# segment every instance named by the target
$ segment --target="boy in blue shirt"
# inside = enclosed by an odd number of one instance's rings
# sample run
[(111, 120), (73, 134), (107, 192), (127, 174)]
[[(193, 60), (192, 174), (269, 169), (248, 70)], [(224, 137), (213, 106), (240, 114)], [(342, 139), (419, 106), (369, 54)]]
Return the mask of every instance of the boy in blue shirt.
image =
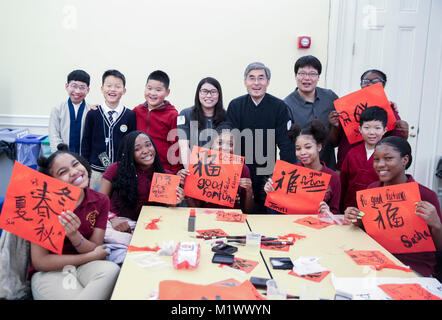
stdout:
[(90, 106), (85, 99), (90, 90), (90, 78), (89, 74), (82, 70), (74, 70), (68, 74), (65, 86), (69, 99), (62, 102), (51, 110), (48, 129), (51, 152), (57, 151), (57, 145), (63, 143), (69, 146), (70, 151), (76, 153), (80, 153), (81, 139), (84, 127), (85, 119)]
[(117, 160), (116, 158), (120, 141), (128, 133), (136, 129), (136, 117), (134, 112), (120, 103), (121, 97), (125, 94), (126, 90), (125, 86), (126, 82), (124, 75), (117, 70), (107, 70), (102, 77), (102, 85), (101, 90), (104, 97), (104, 103), (99, 105), (97, 109), (89, 111), (86, 117), (84, 132), (81, 148), (81, 155), (85, 157), (91, 165), (92, 171), (90, 186), (92, 188), (97, 188), (100, 184), (102, 175), (108, 166)]

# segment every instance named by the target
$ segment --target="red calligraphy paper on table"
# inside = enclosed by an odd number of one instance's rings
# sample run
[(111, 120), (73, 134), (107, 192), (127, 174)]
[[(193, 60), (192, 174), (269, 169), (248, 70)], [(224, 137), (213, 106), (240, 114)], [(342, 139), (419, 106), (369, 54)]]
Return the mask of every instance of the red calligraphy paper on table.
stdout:
[(285, 214), (318, 214), (319, 202), (323, 201), (330, 181), (331, 175), (300, 166), (291, 164), (281, 160), (277, 160), (275, 166), (272, 178), (275, 191), (267, 193), (265, 204), (269, 208)]
[(159, 285), (159, 292), (158, 299), (161, 300), (263, 300), (263, 298), (252, 284), (247, 280), (236, 286), (227, 286), (215, 284), (207, 285), (202, 285), (186, 283), (180, 281), (170, 280), (162, 280)]
[(149, 201), (162, 203), (174, 205), (177, 203), (177, 198), (176, 189), (180, 183), (180, 176), (176, 175), (160, 173), (155, 172), (153, 175), (150, 191), (149, 197)]
[(442, 300), (438, 296), (434, 295), (420, 285), (415, 283), (409, 284), (385, 284), (377, 286), (380, 288), (394, 300)]
[(190, 174), (186, 177), (184, 189), (185, 195), (197, 199), (207, 202), (214, 203), (226, 207), (234, 207), (238, 191), (239, 183), (244, 163), (244, 157), (200, 147), (194, 145), (190, 158), (189, 170)]
[(259, 262), (251, 260), (235, 257), (234, 260), (233, 264), (230, 265), (220, 264), (219, 267), (224, 268), (230, 268), (241, 271), (246, 273), (250, 273), (258, 264)]
[(215, 237), (217, 236), (222, 237), (226, 237), (229, 235), (226, 233), (221, 229), (208, 229), (206, 230), (196, 230), (196, 231), (200, 236), (209, 237)]
[(39, 245), (57, 254), (61, 254), (65, 237), (65, 230), (58, 220), (61, 213), (68, 210), (73, 212), (80, 195), (81, 189), (69, 184), (41, 173), (26, 166), (16, 161), (13, 168), (0, 217), (0, 228), (12, 233), (19, 237)]
[(408, 183), (358, 191), (356, 196), (359, 210), (364, 213), (362, 220), (365, 229), (368, 234), (391, 253), (409, 253), (435, 251), (434, 243), (427, 224), (424, 219), (415, 214), (415, 203), (421, 201), (419, 189), (417, 181)]
[(279, 251), (289, 251), (290, 247), (290, 245), (282, 244), (272, 244), (270, 240), (269, 243), (261, 243), (261, 249)]
[(334, 225), (329, 223), (318, 219), (318, 218), (312, 216), (308, 216), (310, 217), (307, 217), (295, 220), (294, 222), (302, 225), (316, 229), (322, 229), (329, 226)]
[(243, 214), (238, 212), (230, 212), (218, 211), (217, 213), (216, 220), (220, 221), (233, 222), (238, 222), (243, 223), (245, 222), (247, 218), (247, 214)]
[(359, 128), (360, 114), (366, 109), (370, 107), (377, 106), (386, 110), (388, 118), (387, 131), (394, 130), (396, 119), (381, 83), (378, 83), (364, 88), (342, 97), (334, 101), (334, 105), (336, 110), (340, 115), (339, 119), (350, 145), (363, 140), (358, 128)]
[(382, 252), (374, 250), (373, 251), (369, 250), (347, 250), (349, 251), (345, 251), (354, 261), (356, 264), (361, 265), (375, 266), (389, 264), (394, 264), (391, 260), (386, 257)]

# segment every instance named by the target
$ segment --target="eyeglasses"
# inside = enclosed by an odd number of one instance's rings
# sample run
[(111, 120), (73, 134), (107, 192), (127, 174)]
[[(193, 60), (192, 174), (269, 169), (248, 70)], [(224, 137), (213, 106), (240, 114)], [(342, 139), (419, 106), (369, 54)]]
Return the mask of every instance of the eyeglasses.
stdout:
[(87, 86), (83, 85), (78, 85), (74, 83), (70, 83), (69, 86), (71, 88), (75, 90), (84, 91), (85, 91), (89, 88)]
[(315, 78), (319, 76), (319, 74), (314, 72), (308, 73), (303, 72), (299, 72), (298, 74), (297, 72), (297, 76), (300, 78)]
[(203, 96), (207, 96), (210, 92), (211, 96), (215, 96), (218, 95), (218, 90), (214, 89), (210, 90), (205, 89), (201, 89), (200, 92), (200, 94)]
[(361, 85), (366, 85), (375, 84), (380, 82), (385, 83), (385, 80), (384, 80), (380, 78), (375, 78), (373, 79), (365, 79), (361, 80)]

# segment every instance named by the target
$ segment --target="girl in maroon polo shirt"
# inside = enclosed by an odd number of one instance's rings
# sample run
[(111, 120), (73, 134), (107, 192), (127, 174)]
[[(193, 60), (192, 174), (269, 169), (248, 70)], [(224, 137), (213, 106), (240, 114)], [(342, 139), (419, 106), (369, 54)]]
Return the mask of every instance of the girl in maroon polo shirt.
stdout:
[[(297, 125), (293, 126), (288, 133), (289, 137), (295, 145), (296, 151), (296, 156), (300, 161), (295, 165), (303, 166), (310, 169), (326, 173), (332, 176), (324, 199), (319, 205), (318, 212), (320, 213), (329, 210), (334, 214), (339, 214), (339, 208), (341, 187), (339, 177), (336, 172), (327, 167), (324, 162), (320, 161), (319, 154), (326, 139), (326, 128), (320, 120), (313, 120), (306, 128), (302, 129)], [(272, 179), (269, 179), (264, 188), (266, 193), (274, 191)]]
[[(374, 159), (373, 166), (378, 175), (380, 180), (369, 185), (368, 188), (373, 188), (410, 182), (414, 181), (413, 177), (405, 173), (412, 163), (411, 147), (405, 139), (395, 136), (391, 136), (381, 140), (376, 146), (374, 154)], [(424, 219), (428, 225), (436, 248), (439, 252), (442, 248), (442, 229), (440, 205), (436, 193), (423, 185), (419, 184), (419, 190), (422, 201), (416, 204), (416, 214)], [(410, 266), (413, 270), (424, 276), (431, 276), (435, 274), (436, 258), (434, 252), (423, 252), (419, 253), (397, 254), (393, 255), (406, 265)], [(358, 208), (348, 207), (345, 211), (345, 220), (363, 228), (361, 221), (358, 217), (360, 212)]]
[(104, 260), (108, 254), (106, 247), (102, 245), (104, 237), (109, 208), (109, 200), (103, 195), (89, 188), (90, 167), (86, 160), (80, 156), (69, 151), (67, 145), (60, 144), (57, 151), (47, 158), (43, 157), (38, 159), (39, 170), (43, 173), (82, 189), (79, 199), (73, 212), (68, 211), (60, 213), (59, 220), (65, 231), (66, 237), (61, 255), (53, 254), (46, 249), (31, 242), (31, 258), (33, 268), (38, 272), (33, 274), (31, 280), (33, 299), (83, 299), (87, 300), (98, 299), (109, 299), (119, 272), (119, 268), (115, 263)]
[[(118, 161), (110, 165), (103, 175), (103, 178), (98, 191), (108, 196), (111, 200), (111, 205), (109, 218), (112, 228), (116, 231), (129, 234), (129, 240), (143, 205), (160, 205), (148, 201), (153, 174), (154, 172), (165, 173), (171, 173), (165, 171), (161, 163), (159, 155), (153, 142), (147, 134), (141, 131), (133, 131), (125, 136), (121, 142), (118, 154)], [(184, 198), (184, 190), (178, 186), (177, 191), (177, 206)], [(129, 244), (124, 238), (123, 241), (111, 241), (115, 243)]]

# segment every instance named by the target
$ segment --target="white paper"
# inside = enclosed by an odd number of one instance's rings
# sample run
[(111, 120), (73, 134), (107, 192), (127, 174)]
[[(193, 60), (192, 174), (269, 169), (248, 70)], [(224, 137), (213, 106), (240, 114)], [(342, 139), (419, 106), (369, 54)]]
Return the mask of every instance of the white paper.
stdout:
[(319, 257), (304, 257), (302, 256), (298, 258), (293, 262), (293, 272), (301, 276), (309, 274), (323, 272), (328, 270), (318, 263)]
[(171, 267), (171, 265), (165, 261), (163, 260), (154, 253), (148, 252), (150, 253), (143, 253), (131, 255), (128, 257), (131, 259), (139, 266), (143, 268), (162, 268)]

